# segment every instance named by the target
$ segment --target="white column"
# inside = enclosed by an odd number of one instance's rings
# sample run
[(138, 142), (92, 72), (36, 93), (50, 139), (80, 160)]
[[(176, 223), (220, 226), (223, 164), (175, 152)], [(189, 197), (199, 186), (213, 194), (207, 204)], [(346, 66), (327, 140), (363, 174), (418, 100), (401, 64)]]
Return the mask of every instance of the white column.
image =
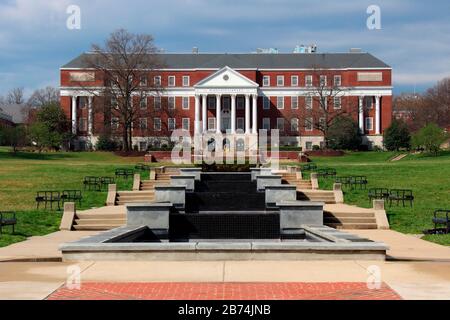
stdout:
[(217, 133), (221, 133), (221, 96), (222, 95), (218, 94), (216, 96), (216, 131)]
[(204, 134), (207, 130), (207, 120), (208, 122), (207, 115), (207, 95), (203, 95), (202, 98), (202, 126), (203, 132)]
[(195, 135), (201, 134), (200, 133), (200, 97), (199, 95), (195, 95), (195, 116), (194, 129)]
[(93, 134), (93, 98), (94, 97), (90, 96), (88, 98), (88, 132), (89, 136), (92, 136)]
[(234, 95), (231, 95), (231, 134), (235, 134), (236, 132), (236, 95), (232, 94)]
[(381, 96), (377, 96), (375, 97), (376, 105), (376, 133), (377, 135), (381, 134), (381, 118), (380, 101)]
[(246, 134), (250, 134), (251, 131), (250, 126), (251, 115), (250, 114), (250, 97), (247, 93), (247, 95), (245, 95), (245, 132)]
[(360, 96), (359, 99), (359, 127), (362, 134), (366, 133), (365, 132), (364, 123), (364, 96)]
[(77, 96), (72, 96), (72, 132), (75, 136), (77, 133)]
[(257, 134), (258, 132), (258, 95), (253, 95), (253, 120), (252, 118), (253, 126), (253, 134)]

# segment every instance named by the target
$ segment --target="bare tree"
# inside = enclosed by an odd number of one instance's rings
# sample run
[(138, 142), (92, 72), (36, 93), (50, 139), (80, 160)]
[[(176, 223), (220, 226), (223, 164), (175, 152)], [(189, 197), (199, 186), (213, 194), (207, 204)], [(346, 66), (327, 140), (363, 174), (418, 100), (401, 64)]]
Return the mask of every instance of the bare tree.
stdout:
[(352, 102), (345, 94), (349, 87), (342, 87), (342, 81), (341, 77), (338, 73), (317, 67), (313, 67), (311, 72), (307, 76), (307, 81), (306, 85), (309, 89), (309, 93), (305, 98), (304, 106), (300, 109), (304, 120), (302, 126), (309, 129), (314, 129), (320, 131), (324, 137), (324, 146), (326, 149), (329, 129), (333, 122), (338, 118), (342, 116), (353, 116), (359, 112), (359, 103)]
[(146, 100), (149, 95), (160, 95), (162, 88), (161, 83), (150, 80), (151, 75), (155, 75), (155, 70), (161, 69), (162, 63), (157, 55), (158, 51), (153, 42), (153, 36), (145, 34), (133, 34), (121, 29), (112, 33), (103, 46), (93, 44), (92, 49), (93, 53), (86, 56), (88, 68), (93, 69), (102, 76), (103, 86), (100, 90), (93, 90), (89, 87), (83, 86), (86, 90), (92, 90), (94, 95), (102, 97), (97, 104), (104, 113), (104, 126), (108, 127), (108, 118), (117, 117), (119, 121), (119, 127), (114, 132), (119, 132), (122, 136), (124, 151), (132, 150), (132, 135), (133, 125), (141, 118), (148, 115), (141, 106), (141, 101)]
[(27, 103), (30, 107), (37, 108), (53, 103), (59, 103), (60, 98), (59, 94), (59, 90), (53, 87), (49, 86), (48, 87), (41, 89), (35, 90), (28, 100)]
[(20, 105), (24, 104), (24, 89), (20, 87), (18, 87), (10, 90), (7, 94), (6, 99), (6, 103), (12, 105)]

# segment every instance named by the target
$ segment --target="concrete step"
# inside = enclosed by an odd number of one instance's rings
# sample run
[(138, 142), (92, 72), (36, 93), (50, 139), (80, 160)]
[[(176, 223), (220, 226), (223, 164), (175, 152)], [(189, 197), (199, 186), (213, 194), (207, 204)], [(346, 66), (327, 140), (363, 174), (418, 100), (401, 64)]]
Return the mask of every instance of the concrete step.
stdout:
[(367, 218), (374, 217), (374, 213), (373, 212), (367, 213), (369, 212), (331, 212), (325, 211), (324, 214), (324, 216), (328, 217), (345, 218), (349, 218), (353, 217), (358, 218)]
[(325, 225), (336, 229), (356, 229), (360, 230), (373, 229), (377, 229), (377, 225), (373, 223), (361, 223), (353, 224), (349, 223), (344, 224), (338, 223), (325, 223)]
[(108, 213), (102, 214), (89, 214), (77, 213), (76, 216), (77, 219), (82, 220), (89, 220), (94, 219), (92, 220), (101, 219), (106, 220), (123, 219), (125, 218), (125, 214), (106, 214)]
[(114, 229), (120, 227), (124, 225), (116, 225), (110, 224), (106, 224), (104, 225), (75, 225), (72, 227), (76, 230), (80, 231), (84, 230), (89, 231), (101, 231)]
[(132, 197), (117, 197), (116, 202), (128, 202), (133, 201), (131, 202), (146, 201), (152, 201), (156, 198), (153, 196), (136, 196)]
[(122, 225), (126, 224), (126, 219), (122, 218), (123, 219), (76, 219), (75, 222), (76, 225)]
[(329, 217), (325, 217), (324, 215), (324, 219), (325, 223), (340, 223), (345, 225), (348, 224), (358, 224), (363, 223), (363, 224), (367, 223), (371, 223), (376, 224), (376, 220), (374, 217), (370, 218), (352, 217), (343, 218)]

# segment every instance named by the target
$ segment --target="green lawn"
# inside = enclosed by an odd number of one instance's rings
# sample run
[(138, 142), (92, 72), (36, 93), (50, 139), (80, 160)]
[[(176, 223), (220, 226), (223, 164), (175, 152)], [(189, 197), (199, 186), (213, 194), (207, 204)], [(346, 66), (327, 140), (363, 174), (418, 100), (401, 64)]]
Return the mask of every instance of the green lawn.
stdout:
[[(4, 234), (0, 236), (0, 247), (8, 245), (15, 242), (22, 241), (31, 236), (42, 235), (58, 230), (62, 212), (46, 210), (36, 210), (35, 201), (36, 192), (42, 190), (50, 190), (61, 191), (67, 189), (76, 189), (83, 190), (83, 202), (79, 209), (84, 209), (103, 206), (106, 200), (107, 192), (84, 191), (82, 183), (84, 176), (114, 176), (115, 168), (134, 168), (135, 163), (142, 162), (142, 158), (125, 158), (116, 156), (111, 153), (51, 153), (47, 154), (27, 153), (12, 154), (8, 148), (0, 148), (0, 211), (13, 210), (17, 212), (18, 222), (15, 235), (12, 235), (9, 227), (4, 227)], [(117, 180), (119, 190), (132, 190), (132, 177), (127, 180), (121, 179)], [(144, 179), (148, 177), (148, 171), (141, 174)]]
[[(123, 158), (110, 153), (57, 153), (43, 154), (23, 153), (13, 154), (6, 148), (0, 148), (0, 211), (13, 210), (17, 212), (19, 221), (15, 235), (11, 235), (9, 228), (5, 228), (5, 233), (0, 236), (0, 247), (23, 240), (30, 236), (46, 234), (58, 230), (61, 212), (53, 211), (36, 210), (34, 201), (36, 190), (47, 190), (83, 189), (82, 181), (84, 176), (114, 176), (115, 168), (133, 168), (136, 163), (141, 162), (142, 158)], [(395, 153), (372, 152), (368, 153), (351, 153), (343, 157), (329, 158), (313, 158), (319, 167), (332, 167), (337, 169), (338, 175), (367, 175), (370, 187), (405, 188), (413, 189), (416, 199), (413, 208), (394, 207), (387, 209), (389, 220), (393, 229), (405, 233), (418, 234), (433, 227), (431, 223), (432, 212), (439, 208), (450, 208), (450, 152), (437, 157), (428, 157), (417, 155), (410, 155), (399, 162), (389, 162)], [(80, 209), (103, 206), (106, 199), (106, 192), (83, 191), (84, 200)], [(346, 203), (367, 207), (372, 207), (367, 198), (367, 190), (344, 191)], [(450, 236), (427, 236), (425, 239), (450, 246)], [(121, 180), (117, 181), (119, 190), (131, 190), (132, 180)], [(321, 188), (332, 189), (332, 181), (325, 180), (321, 182)], [(143, 173), (143, 179), (148, 178), (148, 173)]]
[[(371, 152), (367, 153), (352, 153), (343, 157), (334, 158), (330, 157), (323, 158), (319, 157), (312, 159), (320, 167), (331, 167), (336, 169), (338, 176), (353, 175), (366, 175), (369, 181), (368, 188), (377, 187), (413, 189), (415, 199), (413, 208), (393, 205), (392, 207), (386, 206), (389, 220), (392, 229), (409, 234), (421, 234), (424, 230), (433, 228), (432, 215), (435, 209), (450, 209), (450, 152), (443, 153), (438, 157), (432, 157), (421, 155), (409, 155), (401, 161), (395, 162), (389, 162), (397, 153), (381, 152)], [(372, 206), (367, 197), (367, 190), (353, 190), (344, 189), (346, 203), (368, 208)], [(425, 239), (442, 244), (450, 245), (450, 235), (437, 235), (433, 236), (426, 236)], [(333, 180), (320, 180), (321, 188), (332, 189)]]

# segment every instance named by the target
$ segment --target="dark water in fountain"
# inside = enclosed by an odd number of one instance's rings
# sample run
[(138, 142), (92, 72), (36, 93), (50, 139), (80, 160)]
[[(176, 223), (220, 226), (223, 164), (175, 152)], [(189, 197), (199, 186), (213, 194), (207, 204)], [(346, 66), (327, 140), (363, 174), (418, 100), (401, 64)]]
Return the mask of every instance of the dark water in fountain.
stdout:
[(265, 192), (257, 192), (256, 182), (251, 181), (251, 173), (203, 173), (200, 181), (196, 182), (195, 192), (186, 192), (186, 209), (184, 213), (175, 213), (170, 215), (170, 237), (172, 241), (191, 239), (280, 239), (280, 224), (279, 211), (266, 211)]

